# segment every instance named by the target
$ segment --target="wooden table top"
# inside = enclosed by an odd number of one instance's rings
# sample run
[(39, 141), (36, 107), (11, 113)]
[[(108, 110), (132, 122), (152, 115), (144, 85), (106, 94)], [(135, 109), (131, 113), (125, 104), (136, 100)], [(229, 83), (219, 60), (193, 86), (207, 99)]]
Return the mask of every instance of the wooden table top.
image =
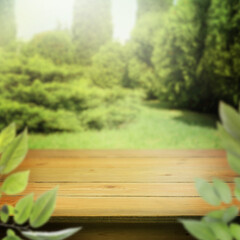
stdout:
[(194, 178), (200, 177), (210, 180), (214, 177), (218, 177), (232, 183), (235, 174), (230, 169), (227, 162), (225, 152), (221, 150), (31, 150), (22, 164), (17, 170), (31, 169), (29, 185), (27, 189), (21, 196), (3, 197), (1, 202), (13, 204), (23, 195), (34, 191), (36, 197), (44, 191), (51, 189), (57, 185), (59, 186), (57, 205), (54, 213), (54, 217), (63, 218), (71, 217), (86, 218), (152, 218), (169, 217), (192, 216), (201, 216), (211, 210), (215, 209), (199, 198), (194, 186)]

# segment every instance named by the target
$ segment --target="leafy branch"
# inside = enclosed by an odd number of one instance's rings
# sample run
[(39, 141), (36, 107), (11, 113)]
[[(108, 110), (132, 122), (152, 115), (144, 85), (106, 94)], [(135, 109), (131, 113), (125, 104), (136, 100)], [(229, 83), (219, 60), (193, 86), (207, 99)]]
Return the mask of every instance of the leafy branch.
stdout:
[[(15, 234), (15, 229), (20, 235), (32, 240), (62, 240), (67, 238), (79, 231), (82, 228), (71, 228), (59, 231), (51, 232), (39, 232), (32, 230), (40, 227), (47, 223), (53, 213), (56, 203), (57, 187), (44, 193), (34, 201), (34, 194), (32, 193), (25, 196), (17, 202), (15, 206), (5, 204), (1, 207), (0, 214), (0, 226), (7, 229), (7, 236), (2, 240), (21, 240), (21, 238)], [(16, 135), (16, 129), (15, 124), (11, 124), (0, 133), (0, 152), (1, 156), (0, 163), (0, 174), (4, 180), (0, 188), (0, 198), (3, 194), (8, 195), (15, 195), (21, 193), (26, 189), (28, 182), (30, 171), (25, 171), (9, 174), (13, 171), (23, 162), (28, 150), (28, 146), (27, 129), (17, 136)], [(14, 223), (8, 224), (10, 217), (12, 217)]]
[[(231, 207), (225, 208), (224, 207), (219, 210), (213, 211), (209, 213), (200, 220), (190, 220), (182, 219), (180, 221), (188, 232), (198, 240), (240, 240), (240, 225), (234, 222), (234, 220), (239, 214), (239, 210), (237, 206), (232, 205)], [(240, 114), (234, 109), (225, 103), (221, 103), (220, 106), (219, 111), (222, 124), (218, 122), (218, 129), (223, 145), (227, 152), (228, 162), (230, 166), (236, 173), (240, 174)], [(228, 184), (221, 180), (216, 178), (210, 183), (203, 179), (196, 179), (195, 184), (199, 194), (208, 204), (215, 206), (219, 206), (222, 204), (231, 204), (233, 199), (232, 193)], [(240, 202), (240, 178), (235, 178), (234, 197)]]

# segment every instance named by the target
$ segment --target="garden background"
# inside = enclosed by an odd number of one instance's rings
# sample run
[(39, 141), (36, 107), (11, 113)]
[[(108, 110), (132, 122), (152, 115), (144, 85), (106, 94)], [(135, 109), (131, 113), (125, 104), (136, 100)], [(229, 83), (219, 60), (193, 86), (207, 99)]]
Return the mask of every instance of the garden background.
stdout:
[(37, 34), (27, 42), (17, 38), (17, 28), (15, 0), (0, 0), (0, 129), (15, 121), (20, 132), (26, 125), (30, 133), (30, 148), (96, 149), (101, 148), (105, 149), (116, 148), (120, 149), (203, 148), (220, 148), (221, 146), (216, 130), (217, 113), (219, 101), (222, 100), (238, 108), (240, 97), (240, 0), (151, 0), (138, 0), (138, 6), (136, 24), (129, 40), (124, 43), (114, 40), (110, 0), (76, 0), (73, 9), (73, 21), (70, 28), (58, 26), (53, 30)]

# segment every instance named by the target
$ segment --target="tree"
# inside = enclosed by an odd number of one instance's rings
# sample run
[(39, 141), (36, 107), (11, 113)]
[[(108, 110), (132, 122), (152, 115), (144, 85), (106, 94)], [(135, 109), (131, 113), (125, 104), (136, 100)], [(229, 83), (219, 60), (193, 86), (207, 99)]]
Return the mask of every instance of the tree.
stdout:
[(0, 46), (4, 46), (6, 45), (13, 40), (15, 40), (16, 34), (16, 30), (15, 15), (14, 10), (15, 4), (15, 0), (0, 0)]
[(98, 51), (100, 47), (112, 39), (111, 8), (110, 0), (75, 0), (74, 14), (73, 25), (72, 29), (73, 41), (76, 46), (76, 52), (77, 58), (80, 63), (90, 63), (91, 57)]
[(72, 43), (70, 35), (67, 31), (59, 30), (54, 30), (56, 31), (51, 31), (45, 32), (35, 35), (33, 39), (26, 46), (25, 53), (30, 56), (35, 55), (33, 54), (38, 54), (45, 58), (47, 58), (53, 61), (54, 63), (59, 64), (70, 63), (74, 62), (73, 51)]
[(162, 12), (167, 11), (172, 4), (173, 2), (173, 0), (142, 0), (138, 0), (138, 18), (139, 18), (143, 15), (147, 13), (157, 12), (161, 11)]
[(205, 106), (209, 107), (209, 104), (206, 105), (202, 100), (208, 102), (209, 98), (211, 98), (210, 89), (206, 79), (202, 82), (198, 81), (197, 75), (199, 63), (202, 57), (205, 47), (207, 16), (211, 1), (212, 0), (179, 0), (177, 5), (172, 8), (166, 21), (165, 28), (161, 29), (158, 33), (155, 40), (154, 53), (152, 59), (159, 79), (158, 86), (158, 95), (160, 99), (168, 101), (174, 105), (180, 107), (187, 107), (191, 109), (195, 109), (199, 107), (204, 110)]
[(199, 66), (200, 72), (203, 75), (201, 79), (205, 76), (211, 84), (212, 88), (212, 94), (215, 98), (211, 100), (215, 106), (217, 105), (219, 100), (224, 100), (236, 106), (239, 104), (240, 98), (240, 32), (239, 28), (240, 22), (240, 2), (237, 0), (221, 0), (223, 1), (212, 0), (211, 9), (210, 7), (207, 22), (207, 36), (205, 46), (204, 54)]
[(154, 46), (154, 37), (158, 31), (160, 29), (164, 27), (164, 20), (169, 8), (172, 4), (172, 0), (152, 0), (148, 1), (144, 0), (138, 0), (138, 17), (135, 29), (133, 31), (132, 35), (132, 39), (129, 44), (130, 52), (130, 61), (128, 69), (129, 76), (128, 85), (131, 87), (136, 87), (136, 86), (144, 88), (149, 98), (153, 98), (156, 94), (155, 93), (156, 84), (155, 86), (156, 79), (154, 67), (152, 61), (152, 57)]

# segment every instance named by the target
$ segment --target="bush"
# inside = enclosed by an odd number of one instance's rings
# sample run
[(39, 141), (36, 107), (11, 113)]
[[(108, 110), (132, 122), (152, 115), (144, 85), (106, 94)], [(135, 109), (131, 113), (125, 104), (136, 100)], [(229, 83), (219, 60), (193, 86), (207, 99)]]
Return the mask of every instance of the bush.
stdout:
[(136, 116), (139, 110), (139, 106), (140, 106), (139, 102), (142, 97), (143, 99), (143, 94), (140, 92), (123, 90), (119, 89), (115, 89), (115, 91), (109, 91), (107, 92), (101, 105), (97, 106), (94, 108), (90, 108), (82, 113), (80, 117), (82, 124), (85, 129), (97, 129), (99, 130), (105, 128), (109, 129), (121, 126), (122, 124), (127, 123), (133, 120)]
[(57, 30), (55, 31), (51, 31), (45, 32), (35, 35), (33, 39), (27, 44), (24, 50), (24, 53), (29, 57), (37, 54), (44, 58), (48, 59), (52, 61), (56, 64), (67, 64), (74, 63), (74, 48), (72, 43), (70, 34), (66, 31), (61, 30)]
[(127, 63), (126, 64), (127, 59), (125, 54), (124, 47), (119, 43), (111, 42), (101, 47), (101, 48), (99, 52), (93, 57), (93, 64), (91, 69), (90, 70), (90, 77), (93, 83), (97, 86), (104, 88), (110, 88), (123, 85), (123, 80), (126, 73)]
[(60, 110), (55, 111), (47, 109), (43, 107), (32, 104), (27, 104), (0, 98), (0, 117), (1, 119), (0, 128), (3, 129), (3, 127), (14, 119), (19, 129), (23, 129), (26, 125), (31, 131), (40, 132), (65, 131), (70, 131), (81, 130), (81, 126), (76, 114), (68, 111)]
[(85, 80), (82, 76), (83, 72), (78, 66), (68, 65), (57, 66), (50, 60), (45, 59), (37, 55), (30, 58), (18, 54), (2, 52), (0, 55), (0, 92), (1, 96), (0, 111), (0, 117), (2, 120), (0, 127), (1, 128), (15, 120), (21, 129), (26, 125), (31, 131), (40, 132), (65, 131), (72, 131), (95, 128), (96, 129), (116, 127), (121, 123), (129, 121), (136, 112), (131, 105), (126, 104), (127, 99), (131, 98), (139, 102), (140, 96), (139, 96), (121, 88), (103, 89), (92, 84), (89, 80)]

